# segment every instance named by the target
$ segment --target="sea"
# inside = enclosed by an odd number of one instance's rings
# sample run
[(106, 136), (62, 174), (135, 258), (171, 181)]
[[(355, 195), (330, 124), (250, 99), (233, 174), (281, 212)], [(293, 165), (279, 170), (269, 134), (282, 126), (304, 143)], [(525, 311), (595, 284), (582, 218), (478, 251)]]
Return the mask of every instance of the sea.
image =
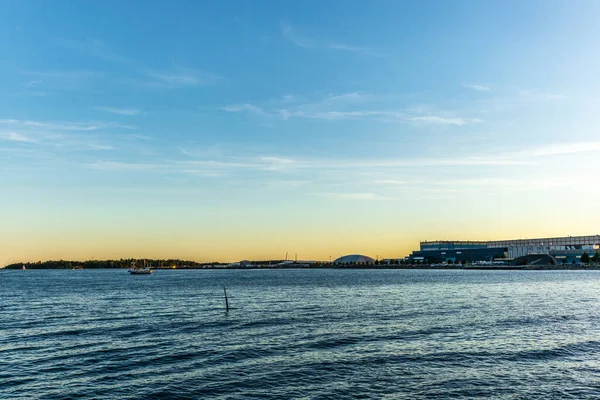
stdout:
[[(149, 276), (133, 276), (122, 270), (0, 270), (0, 399), (486, 399), (600, 399), (600, 271), (524, 271), (291, 269), (287, 270), (158, 270)], [(227, 289), (230, 309), (225, 308), (224, 285)]]

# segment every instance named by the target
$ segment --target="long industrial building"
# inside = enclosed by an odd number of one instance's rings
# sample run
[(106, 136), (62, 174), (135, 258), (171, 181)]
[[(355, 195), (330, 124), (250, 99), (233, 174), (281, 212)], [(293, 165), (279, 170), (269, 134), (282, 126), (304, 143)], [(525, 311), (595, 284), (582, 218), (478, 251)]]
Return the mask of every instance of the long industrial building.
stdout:
[(408, 258), (412, 261), (419, 261), (427, 263), (454, 262), (466, 262), (489, 261), (501, 259), (508, 260), (515, 260), (532, 255), (549, 255), (556, 263), (571, 264), (580, 262), (581, 254), (586, 253), (592, 256), (600, 249), (600, 234), (591, 236), (575, 236), (548, 238), (493, 241), (425, 241), (420, 243), (420, 250), (412, 253)]

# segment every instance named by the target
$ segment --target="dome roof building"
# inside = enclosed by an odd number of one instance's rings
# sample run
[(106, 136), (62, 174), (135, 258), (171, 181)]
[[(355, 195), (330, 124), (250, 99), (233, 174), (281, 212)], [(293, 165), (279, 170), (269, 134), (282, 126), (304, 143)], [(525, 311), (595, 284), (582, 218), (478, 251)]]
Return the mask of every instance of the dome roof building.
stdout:
[(346, 255), (339, 258), (333, 261), (334, 264), (348, 264), (352, 263), (357, 264), (371, 264), (375, 262), (375, 260), (369, 256), (357, 254), (353, 254), (351, 255)]

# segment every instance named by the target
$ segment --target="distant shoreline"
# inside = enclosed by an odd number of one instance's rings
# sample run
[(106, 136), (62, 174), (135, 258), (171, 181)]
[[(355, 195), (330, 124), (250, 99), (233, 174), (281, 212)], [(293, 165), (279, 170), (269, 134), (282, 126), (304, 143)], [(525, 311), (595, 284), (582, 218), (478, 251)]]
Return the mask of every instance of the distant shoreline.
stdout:
[[(557, 265), (538, 265), (534, 266), (530, 265), (518, 266), (471, 266), (463, 267), (454, 266), (404, 265), (352, 265), (348, 266), (334, 265), (312, 266), (299, 266), (292, 265), (288, 266), (261, 266), (241, 267), (237, 266), (233, 267), (205, 266), (184, 267), (170, 268), (152, 268), (156, 270), (172, 271), (191, 270), (288, 270), (311, 269), (363, 270), (463, 270), (468, 271), (487, 270), (561, 270), (600, 270), (600, 266), (593, 266), (577, 265), (573, 266)], [(26, 267), (26, 270), (74, 270), (70, 267), (55, 267), (31, 265)], [(76, 270), (92, 270), (109, 269), (120, 270), (127, 269), (127, 267), (89, 267), (85, 268), (74, 268)], [(11, 266), (2, 268), (6, 270), (20, 270), (23, 268)]]
[(200, 269), (221, 270), (228, 269), (232, 270), (295, 269), (409, 269), (417, 270), (424, 269), (439, 270), (443, 269), (460, 270), (577, 270), (600, 269), (600, 264), (594, 262), (571, 264), (537, 264), (511, 265), (507, 263), (468, 263), (464, 264), (456, 263), (412, 263), (396, 260), (379, 260), (347, 262), (308, 261), (280, 260), (246, 260), (234, 263), (216, 262), (200, 262), (192, 260), (176, 259), (158, 259), (126, 258), (128, 259), (86, 260), (54, 260), (27, 262), (18, 262), (7, 265), (3, 269), (15, 270), (46, 269), (80, 270), (85, 269), (127, 269), (133, 267), (143, 267), (155, 270), (193, 270)]

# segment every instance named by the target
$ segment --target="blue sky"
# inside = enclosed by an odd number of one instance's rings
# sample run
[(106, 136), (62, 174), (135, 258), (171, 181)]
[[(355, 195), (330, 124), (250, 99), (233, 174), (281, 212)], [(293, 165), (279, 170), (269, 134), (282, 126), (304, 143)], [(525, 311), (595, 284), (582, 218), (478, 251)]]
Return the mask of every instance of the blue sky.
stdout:
[(595, 21), (600, 7), (598, 2), (536, 1), (433, 1), (415, 2), (305, 1), (257, 2), (69, 1), (42, 2), (0, 0), (0, 165), (0, 251), (6, 261), (47, 258), (141, 256), (189, 257), (199, 260), (231, 260), (256, 257), (276, 258), (288, 251), (318, 259), (353, 251), (390, 257), (404, 255), (421, 240), (444, 238), (478, 239), (591, 233), (599, 221), (597, 201), (598, 108), (600, 28)]

